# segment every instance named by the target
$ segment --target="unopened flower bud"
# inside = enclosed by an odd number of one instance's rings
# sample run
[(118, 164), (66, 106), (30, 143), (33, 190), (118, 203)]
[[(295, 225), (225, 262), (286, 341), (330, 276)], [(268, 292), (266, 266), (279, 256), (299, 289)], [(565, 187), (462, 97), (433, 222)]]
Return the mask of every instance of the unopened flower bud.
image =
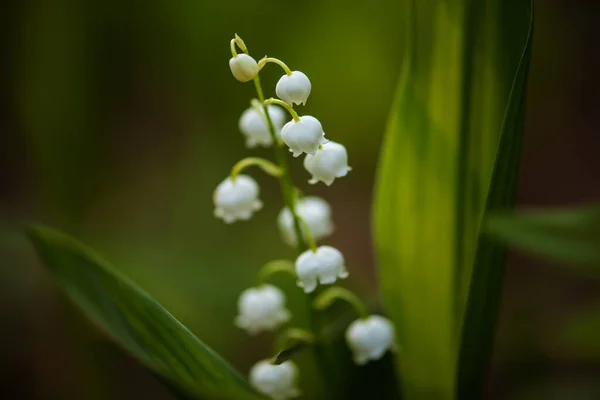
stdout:
[(258, 199), (259, 191), (258, 184), (250, 176), (244, 175), (238, 175), (234, 181), (229, 177), (218, 185), (213, 195), (213, 199), (215, 206), (214, 212), (215, 216), (222, 219), (227, 223), (231, 223), (237, 220), (246, 220), (250, 218), (254, 212), (259, 210), (262, 206), (262, 202)]
[(293, 120), (284, 125), (281, 131), (281, 135), (282, 139), (290, 149), (294, 157), (297, 157), (303, 153), (314, 155), (321, 144), (326, 143), (327, 141), (324, 136), (322, 125), (317, 119), (311, 116), (306, 115), (299, 118), (299, 122)]
[(343, 279), (347, 277), (348, 273), (345, 267), (344, 258), (340, 251), (330, 246), (319, 246), (315, 252), (308, 250), (302, 253), (297, 259), (295, 265), (298, 278), (298, 286), (302, 287), (305, 293), (309, 293), (315, 290), (318, 283), (325, 284), (332, 284), (339, 278)]
[[(305, 221), (315, 241), (318, 241), (333, 234), (334, 226), (331, 217), (331, 208), (325, 200), (315, 196), (309, 196), (298, 199), (296, 206), (296, 214)], [(293, 215), (287, 207), (281, 210), (276, 221), (284, 241), (291, 246), (297, 245), (297, 239), (294, 224)], [(303, 231), (306, 242), (306, 235), (305, 228), (302, 224), (301, 229)]]
[(252, 368), (249, 375), (249, 380), (252, 386), (261, 393), (268, 396), (272, 399), (277, 400), (286, 400), (299, 396), (300, 392), (297, 387), (298, 373), (298, 367), (291, 361), (286, 361), (279, 365), (272, 364), (266, 359), (255, 364)]
[(314, 184), (320, 181), (324, 182), (328, 186), (332, 184), (335, 179), (345, 176), (351, 169), (348, 165), (348, 158), (346, 148), (342, 145), (333, 141), (329, 141), (321, 146), (314, 155), (307, 154), (304, 162), (304, 166), (307, 171), (312, 174), (312, 178), (308, 182)]
[(299, 71), (294, 71), (289, 75), (283, 75), (276, 84), (276, 92), (277, 96), (290, 105), (297, 104), (305, 104), (311, 92), (311, 85), (310, 81), (306, 75)]
[(259, 70), (257, 62), (250, 56), (244, 53), (236, 55), (230, 59), (229, 63), (231, 71), (235, 78), (239, 81), (243, 82), (247, 82), (253, 80), (257, 75)]
[(238, 306), (239, 314), (235, 320), (235, 325), (245, 330), (251, 335), (256, 334), (262, 331), (272, 331), (288, 321), (291, 315), (285, 307), (285, 296), (283, 292), (273, 285), (266, 284), (255, 288), (249, 288), (242, 292), (238, 301)]
[(364, 365), (370, 360), (377, 360), (381, 358), (388, 349), (394, 351), (396, 347), (395, 340), (394, 325), (387, 319), (378, 315), (372, 315), (366, 318), (357, 320), (351, 323), (348, 327), (345, 335), (348, 345), (352, 351), (354, 362), (359, 365)]
[[(266, 120), (262, 109), (258, 109), (254, 107), (250, 107), (242, 113), (239, 122), (239, 128), (246, 139), (246, 147), (251, 148), (259, 146), (269, 147), (274, 143)], [(268, 112), (275, 129), (278, 137), (280, 137), (280, 131), (285, 123), (287, 114), (282, 108), (274, 105), (268, 105)]]

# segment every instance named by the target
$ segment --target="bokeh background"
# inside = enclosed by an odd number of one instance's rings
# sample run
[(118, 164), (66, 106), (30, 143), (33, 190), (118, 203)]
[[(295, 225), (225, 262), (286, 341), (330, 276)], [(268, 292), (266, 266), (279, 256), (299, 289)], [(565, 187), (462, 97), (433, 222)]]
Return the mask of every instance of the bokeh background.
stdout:
[[(294, 162), (294, 180), (308, 193), (321, 195), (333, 205), (337, 233), (326, 242), (344, 250), (351, 272), (348, 285), (376, 304), (378, 297), (370, 230), (371, 197), (379, 149), (402, 60), (403, 12), (397, 1), (348, 2), (343, 0), (291, 2), (260, 0), (249, 2), (185, 1), (4, 0), (0, 14), (0, 50), (3, 58), (0, 79), (0, 397), (8, 399), (170, 399), (169, 394), (148, 374), (91, 325), (64, 298), (23, 237), (24, 224), (39, 220), (79, 237), (103, 254), (244, 373), (254, 362), (271, 354), (271, 335), (250, 338), (232, 325), (238, 293), (255, 282), (255, 273), (265, 261), (294, 255), (280, 240), (274, 221), (283, 203), (276, 182), (256, 171), (251, 173), (260, 182), (265, 208), (249, 222), (227, 226), (213, 217), (212, 192), (237, 160), (249, 154), (270, 157), (270, 150), (247, 151), (236, 125), (253, 95), (253, 86), (233, 80), (228, 67), (230, 37), (236, 32), (243, 37), (255, 58), (271, 55), (308, 74), (314, 87), (309, 103), (301, 112), (319, 117), (328, 136), (347, 145), (353, 172), (330, 187), (306, 185), (308, 177), (298, 161)], [(600, 200), (599, 30), (600, 4), (593, 0), (540, 0), (536, 2), (534, 50), (529, 82), (525, 146), (518, 194), (519, 206), (580, 204)], [(600, 271), (542, 261), (524, 255), (510, 254), (493, 367), (487, 394), (490, 399), (600, 399)], [(268, 96), (281, 72), (271, 64), (261, 76)], [(309, 371), (302, 386), (311, 385)], [(284, 282), (292, 292), (294, 282)]]

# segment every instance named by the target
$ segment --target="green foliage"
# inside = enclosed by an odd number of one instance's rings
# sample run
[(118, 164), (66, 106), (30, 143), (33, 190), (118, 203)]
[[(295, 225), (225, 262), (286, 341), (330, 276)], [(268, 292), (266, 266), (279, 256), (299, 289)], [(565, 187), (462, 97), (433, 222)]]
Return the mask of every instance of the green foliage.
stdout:
[[(457, 372), (460, 335), (472, 275), (475, 264), (481, 223), (486, 205), (496, 202), (507, 205), (511, 202), (520, 149), (523, 103), (522, 98), (529, 55), (528, 49), (531, 24), (531, 9), (528, 1), (516, 0), (429, 2), (406, 0), (407, 47), (401, 79), (389, 121), (380, 165), (374, 214), (375, 239), (384, 300), (388, 311), (397, 328), (401, 351), (398, 355), (405, 398), (454, 398)], [(497, 267), (497, 262), (487, 259), (476, 267), (484, 270)], [(490, 340), (485, 330), (485, 338), (473, 337), (478, 343)], [(475, 324), (478, 315), (474, 314), (468, 322)], [(494, 290), (489, 296), (499, 296)]]
[(484, 230), (494, 238), (522, 250), (536, 254), (567, 262), (598, 265), (600, 261), (600, 206), (595, 205), (561, 210), (534, 210), (514, 212), (498, 212), (487, 216)]
[(90, 318), (112, 335), (114, 339), (138, 360), (163, 380), (179, 397), (189, 399), (206, 399), (257, 400), (262, 399), (234, 369), (216, 353), (202, 342), (147, 294), (119, 274), (88, 247), (61, 233), (41, 226), (34, 226), (29, 229), (28, 234), (39, 255), (68, 295)]
[[(480, 236), (477, 245), (476, 258), (468, 294), (468, 301), (461, 332), (458, 380), (458, 398), (474, 398), (481, 395), (485, 381), (489, 359), (491, 355), (503, 279), (505, 260), (505, 249), (492, 243)], [(525, 115), (525, 91), (531, 53), (532, 25), (532, 9), (529, 1), (521, 1), (511, 9), (523, 30), (525, 46), (521, 54), (509, 97), (496, 156), (493, 174), (485, 207), (486, 212), (508, 207), (512, 205), (516, 187), (517, 177)], [(479, 228), (484, 229), (484, 224)], [(515, 51), (519, 48), (515, 45)]]

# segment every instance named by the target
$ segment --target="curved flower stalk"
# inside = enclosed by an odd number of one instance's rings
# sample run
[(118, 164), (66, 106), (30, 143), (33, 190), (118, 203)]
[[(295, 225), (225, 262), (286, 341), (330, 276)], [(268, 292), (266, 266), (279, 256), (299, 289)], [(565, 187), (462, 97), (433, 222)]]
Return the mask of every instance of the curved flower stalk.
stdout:
[[(257, 97), (243, 113), (238, 123), (248, 148), (261, 146), (274, 148), (276, 162), (254, 157), (244, 158), (235, 164), (228, 178), (218, 185), (214, 195), (215, 215), (228, 223), (251, 218), (262, 206), (259, 196), (259, 187), (254, 179), (242, 173), (251, 166), (256, 166), (269, 175), (279, 180), (285, 205), (277, 217), (277, 224), (285, 243), (297, 246), (298, 255), (295, 261), (277, 260), (265, 264), (258, 274), (260, 285), (243, 291), (238, 300), (239, 313), (235, 320), (235, 325), (253, 335), (263, 331), (277, 331), (291, 319), (291, 311), (286, 308), (284, 291), (266, 282), (273, 274), (283, 272), (292, 275), (312, 303), (320, 285), (331, 285), (349, 275), (342, 252), (331, 246), (317, 246), (316, 241), (329, 237), (335, 229), (331, 217), (331, 206), (323, 199), (314, 196), (298, 197), (299, 190), (294, 186), (290, 172), (287, 149), (295, 158), (305, 153), (304, 166), (311, 175), (310, 183), (323, 182), (328, 186), (349, 172), (347, 149), (342, 144), (326, 140), (321, 122), (313, 116), (297, 114), (294, 105), (305, 105), (313, 86), (305, 73), (291, 70), (283, 61), (266, 56), (257, 63), (240, 37), (236, 35), (231, 41), (230, 68), (234, 77), (241, 82), (254, 81)], [(289, 360), (296, 352), (313, 347), (319, 360), (324, 342), (314, 333), (293, 327), (289, 327), (279, 336), (285, 336), (289, 347), (282, 350), (273, 359), (258, 361), (250, 370), (250, 382), (258, 391), (275, 400), (286, 400), (298, 396), (298, 368)], [(389, 349), (394, 349), (394, 332), (390, 322), (379, 316), (368, 316), (366, 309), (354, 294), (344, 289), (334, 287), (322, 293), (329, 293), (317, 308), (322, 310), (336, 298), (345, 299), (357, 309), (361, 317), (349, 326), (346, 335), (348, 345), (352, 351), (357, 365), (379, 358)], [(285, 74), (278, 81), (275, 90), (278, 98), (265, 99), (260, 79), (260, 73), (268, 62), (283, 68)], [(292, 119), (285, 124), (287, 112)], [(322, 362), (323, 374), (329, 372)], [(238, 54), (237, 47), (243, 52)]]

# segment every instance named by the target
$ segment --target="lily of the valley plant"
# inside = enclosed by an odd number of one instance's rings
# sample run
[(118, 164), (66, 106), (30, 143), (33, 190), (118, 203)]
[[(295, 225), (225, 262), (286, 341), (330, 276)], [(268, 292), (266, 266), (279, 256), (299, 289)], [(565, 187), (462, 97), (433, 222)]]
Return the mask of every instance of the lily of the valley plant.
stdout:
[[(312, 90), (310, 79), (303, 72), (293, 71), (280, 59), (265, 57), (257, 62), (250, 54), (242, 39), (236, 35), (230, 42), (232, 57), (229, 62), (233, 77), (242, 82), (254, 82), (257, 98), (250, 100), (250, 107), (242, 112), (239, 122), (239, 128), (245, 139), (246, 146), (250, 149), (259, 146), (274, 148), (276, 163), (261, 158), (251, 157), (243, 159), (234, 165), (229, 176), (214, 191), (215, 216), (227, 223), (249, 219), (262, 208), (259, 186), (253, 178), (241, 172), (251, 166), (258, 166), (266, 173), (279, 180), (285, 205), (278, 215), (277, 224), (284, 243), (298, 247), (296, 262), (283, 260), (269, 261), (257, 272), (261, 283), (258, 287), (246, 289), (241, 295), (238, 302), (239, 314), (235, 319), (235, 325), (252, 335), (265, 331), (279, 331), (282, 337), (301, 329), (293, 327), (283, 328), (291, 316), (286, 304), (284, 291), (266, 282), (274, 272), (286, 271), (294, 275), (300, 288), (307, 294), (318, 290), (319, 285), (331, 285), (349, 275), (342, 251), (327, 245), (317, 246), (316, 242), (326, 238), (334, 232), (331, 207), (325, 200), (312, 196), (301, 197), (292, 180), (288, 165), (287, 150), (295, 157), (305, 156), (303, 164), (308, 174), (308, 183), (315, 184), (322, 182), (328, 186), (349, 173), (347, 150), (333, 134), (334, 141), (326, 138), (322, 125), (316, 117), (299, 114), (293, 106), (305, 105)], [(339, 287), (333, 287), (319, 292), (312, 305), (318, 310), (323, 310), (336, 300), (344, 300), (354, 307), (359, 317), (347, 327), (345, 337), (356, 364), (361, 365), (380, 358), (388, 351), (396, 349), (393, 324), (387, 319), (378, 315), (369, 315), (362, 301), (354, 293)], [(258, 361), (252, 368), (249, 375), (250, 383), (260, 392), (276, 400), (282, 400), (297, 397), (301, 392), (298, 386), (300, 371), (290, 359), (278, 365), (273, 358)], [(265, 99), (259, 76), (260, 72), (269, 63), (277, 64), (284, 71), (275, 88), (278, 98)], [(315, 332), (302, 331), (305, 339), (315, 341), (319, 339)], [(288, 114), (291, 120), (285, 122)]]

